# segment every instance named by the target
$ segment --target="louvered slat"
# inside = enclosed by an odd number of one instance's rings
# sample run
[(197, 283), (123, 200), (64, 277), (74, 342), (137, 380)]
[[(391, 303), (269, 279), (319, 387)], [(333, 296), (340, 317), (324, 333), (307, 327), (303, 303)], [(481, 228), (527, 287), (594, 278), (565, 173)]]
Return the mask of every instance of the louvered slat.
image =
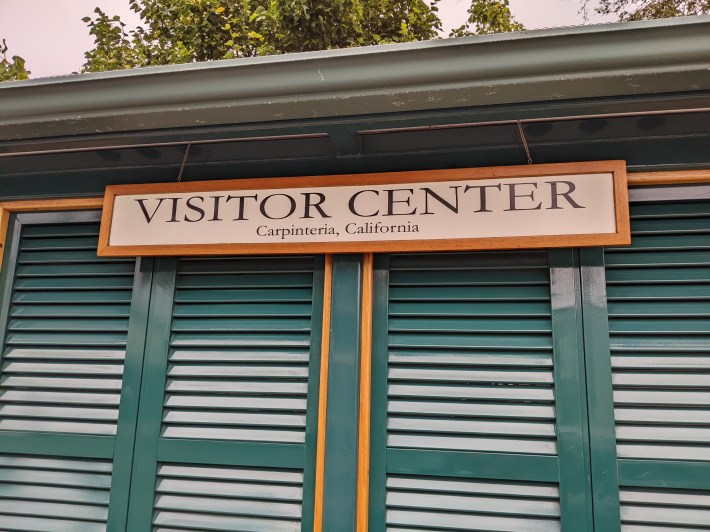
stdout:
[(65, 459), (6, 454), (0, 454), (0, 527), (4, 530), (45, 531), (104, 531), (106, 526), (112, 465), (109, 461), (89, 459)]
[(608, 249), (605, 254), (618, 457), (623, 458), (677, 460), (710, 460), (710, 201), (691, 202), (638, 204), (631, 207), (632, 246), (628, 248)]
[(387, 530), (419, 532), (442, 530), (537, 531), (546, 532), (560, 530), (560, 507), (558, 486), (551, 484), (510, 482), (432, 477), (413, 477), (390, 475), (387, 480), (386, 516)]
[(546, 253), (481, 253), (392, 256), (390, 260), (388, 386), (388, 447), (468, 451), (523, 453), (555, 455), (556, 449), (549, 272)]
[(22, 225), (0, 375), (0, 431), (44, 431), (82, 434), (115, 435), (131, 300), (135, 261), (127, 259), (102, 259), (95, 256), (99, 227), (98, 223)]
[(622, 531), (627, 532), (658, 532), (665, 531), (672, 532), (710, 530), (710, 491), (663, 489), (622, 488), (620, 492)]
[(295, 257), (288, 260), (256, 258), (182, 259), (178, 267), (163, 421), (163, 437), (304, 444), (313, 294), (313, 259)]
[(154, 520), (155, 531), (180, 530), (226, 531), (243, 530), (300, 531), (301, 503), (303, 492), (303, 474), (299, 471), (270, 469), (214, 467), (168, 464), (160, 464), (158, 472)]

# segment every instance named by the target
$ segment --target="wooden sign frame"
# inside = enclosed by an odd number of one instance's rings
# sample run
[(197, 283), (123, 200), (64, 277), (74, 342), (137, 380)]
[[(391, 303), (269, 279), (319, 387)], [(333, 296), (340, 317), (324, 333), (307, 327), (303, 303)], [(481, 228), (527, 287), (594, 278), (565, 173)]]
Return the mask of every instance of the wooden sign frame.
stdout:
[[(280, 178), (270, 178), (143, 184), (135, 185), (110, 185), (106, 187), (98, 248), (98, 256), (185, 256), (208, 255), (281, 254), (395, 252), (410, 252), (550, 248), (629, 245), (631, 241), (629, 218), (628, 190), (625, 161), (611, 160), (607, 161), (437, 170)], [(340, 242), (270, 243), (109, 246), (109, 241), (115, 198), (119, 195), (251, 190), (368, 185), (392, 185), (414, 183), (531, 177), (549, 177), (585, 174), (606, 174), (612, 173), (616, 229), (614, 233), (577, 234), (447, 239)]]

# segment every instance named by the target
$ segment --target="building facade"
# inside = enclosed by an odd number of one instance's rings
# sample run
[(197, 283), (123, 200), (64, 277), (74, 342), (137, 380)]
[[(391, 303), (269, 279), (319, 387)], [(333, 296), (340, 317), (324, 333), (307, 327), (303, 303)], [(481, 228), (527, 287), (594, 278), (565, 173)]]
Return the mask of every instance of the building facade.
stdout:
[[(620, 24), (73, 76), (0, 85), (0, 357), (0, 529), (10, 530), (509, 531), (710, 531), (710, 17)], [(100, 257), (96, 254), (106, 185), (194, 182), (228, 179), (327, 176), (580, 162), (625, 160), (632, 245), (539, 248), (514, 243), (497, 250), (319, 253)]]

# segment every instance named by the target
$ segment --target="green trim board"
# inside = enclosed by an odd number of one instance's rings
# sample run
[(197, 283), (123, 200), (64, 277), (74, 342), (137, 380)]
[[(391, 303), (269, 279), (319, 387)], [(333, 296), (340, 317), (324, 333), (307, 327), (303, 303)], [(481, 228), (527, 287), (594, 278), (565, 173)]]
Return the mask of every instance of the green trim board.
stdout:
[[(555, 250), (550, 252), (550, 281), (554, 354), (556, 413), (560, 480), (561, 520), (563, 529), (579, 531), (595, 529), (588, 517), (593, 505), (590, 473), (587, 463), (588, 455), (585, 451), (587, 446), (586, 435), (587, 415), (584, 379), (584, 350), (580, 348), (580, 307), (576, 258), (573, 250)], [(613, 528), (607, 528), (608, 532), (612, 532)]]
[(356, 517), (358, 454), (358, 425), (360, 378), (360, 356), (361, 302), (363, 259), (361, 255), (343, 255), (333, 257), (333, 273), (331, 303), (331, 326), (328, 365), (328, 398), (326, 418), (325, 468), (323, 506), (323, 531), (354, 531)]
[(556, 483), (560, 481), (559, 461), (556, 457), (515, 454), (448, 451), (434, 453), (427, 450), (411, 449), (387, 449), (386, 454), (388, 472), (405, 475), (425, 475), (469, 478)]
[(150, 528), (152, 521), (155, 480), (158, 465), (157, 446), (159, 437), (166, 369), (175, 278), (175, 260), (167, 259), (160, 259), (156, 261), (150, 300), (148, 333), (147, 337), (143, 372), (144, 376), (140, 399), (131, 485), (128, 518), (127, 522), (129, 530), (145, 530)]
[(625, 486), (657, 488), (669, 488), (693, 490), (710, 490), (710, 462), (690, 461), (658, 461), (619, 459), (618, 464), (620, 483)]
[(113, 437), (107, 436), (94, 436), (14, 431), (12, 432), (4, 432), (0, 434), (0, 452), (5, 453), (38, 455), (47, 454), (64, 457), (78, 457), (111, 459), (114, 454), (115, 441)]
[(146, 258), (138, 258), (136, 265), (135, 283), (132, 300), (123, 376), (123, 381), (117, 426), (116, 441), (114, 455), (114, 470), (117, 471), (113, 479), (110, 494), (107, 530), (116, 532), (126, 530), (131, 481), (132, 464), (135, 450), (135, 441), (145, 346), (147, 332), (154, 259)]
[(614, 428), (614, 411), (607, 313), (607, 299), (604, 280), (604, 270), (603, 253), (601, 249), (581, 249), (579, 253), (583, 313), (584, 343), (588, 402), (589, 407), (589, 437), (591, 452), (595, 525), (598, 530), (620, 530), (620, 504), (619, 499), (616, 445), (616, 438)]

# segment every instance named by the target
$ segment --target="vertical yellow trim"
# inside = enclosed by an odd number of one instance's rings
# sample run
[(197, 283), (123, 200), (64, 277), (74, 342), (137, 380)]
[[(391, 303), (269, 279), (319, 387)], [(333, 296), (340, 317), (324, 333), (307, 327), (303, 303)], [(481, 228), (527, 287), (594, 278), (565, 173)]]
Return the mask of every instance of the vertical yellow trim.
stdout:
[(2, 264), (3, 256), (7, 241), (7, 234), (9, 223), (10, 210), (4, 209), (0, 203), (0, 271), (2, 268)]
[(373, 260), (373, 253), (364, 254), (362, 286), (361, 337), (360, 368), (360, 392), (359, 415), (357, 507), (356, 532), (368, 532), (369, 504), (370, 433), (371, 391), (372, 341)]
[(332, 255), (325, 255), (322, 332), (321, 347), (321, 360), (319, 388), (318, 415), (316, 467), (315, 484), (314, 525), (314, 532), (322, 532), (324, 476), (326, 431), (327, 398), (328, 386), (328, 368), (330, 337), (332, 282)]

